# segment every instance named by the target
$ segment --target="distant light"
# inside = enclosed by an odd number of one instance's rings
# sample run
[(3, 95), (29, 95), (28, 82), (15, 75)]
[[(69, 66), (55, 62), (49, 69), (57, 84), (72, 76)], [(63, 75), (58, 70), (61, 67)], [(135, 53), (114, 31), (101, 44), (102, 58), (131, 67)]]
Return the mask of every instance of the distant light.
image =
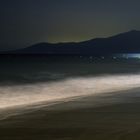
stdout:
[(131, 58), (140, 59), (140, 54), (136, 53), (131, 53), (129, 54), (117, 54), (116, 56), (120, 58), (131, 59)]
[(135, 58), (140, 59), (140, 54), (128, 54), (127, 57), (130, 58)]
[(133, 54), (123, 54), (122, 56), (127, 59), (131, 58), (135, 58), (140, 59), (140, 54), (136, 53), (131, 53)]
[(90, 59), (93, 59), (93, 56), (90, 56)]

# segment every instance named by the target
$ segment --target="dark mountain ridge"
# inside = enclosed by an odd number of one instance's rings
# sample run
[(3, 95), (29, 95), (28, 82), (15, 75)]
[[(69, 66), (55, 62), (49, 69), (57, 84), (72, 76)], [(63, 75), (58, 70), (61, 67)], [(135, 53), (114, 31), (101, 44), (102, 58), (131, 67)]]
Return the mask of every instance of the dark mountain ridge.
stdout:
[(123, 53), (140, 53), (140, 31), (133, 30), (128, 32), (127, 32), (116, 35), (111, 37), (105, 38), (98, 38), (90, 40), (77, 43), (59, 43), (55, 44), (47, 43), (41, 43), (33, 45), (29, 47), (17, 50), (4, 52), (4, 53), (25, 54), (55, 54), (69, 54), (73, 55), (77, 54), (84, 55), (93, 54), (91, 55), (100, 54), (104, 54)]

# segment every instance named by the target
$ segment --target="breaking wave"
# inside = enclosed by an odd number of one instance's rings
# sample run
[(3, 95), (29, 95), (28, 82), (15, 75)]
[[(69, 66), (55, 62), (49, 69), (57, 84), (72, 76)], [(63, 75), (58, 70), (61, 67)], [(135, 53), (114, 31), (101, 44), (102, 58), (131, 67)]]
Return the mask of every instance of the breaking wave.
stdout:
[(133, 88), (138, 87), (140, 86), (140, 74), (133, 74), (129, 75), (108, 75), (92, 77), (87, 77), (81, 78), (83, 77), (71, 78), (67, 79), (48, 83), (49, 82), (42, 82), (34, 84), (21, 85), (3, 86), (0, 87), (0, 109), (5, 109), (11, 107), (25, 106), (32, 105), (45, 101), (47, 105), (47, 103), (54, 102), (60, 100), (64, 100), (68, 98), (81, 97), (91, 95), (99, 95), (104, 94), (109, 92), (125, 90)]

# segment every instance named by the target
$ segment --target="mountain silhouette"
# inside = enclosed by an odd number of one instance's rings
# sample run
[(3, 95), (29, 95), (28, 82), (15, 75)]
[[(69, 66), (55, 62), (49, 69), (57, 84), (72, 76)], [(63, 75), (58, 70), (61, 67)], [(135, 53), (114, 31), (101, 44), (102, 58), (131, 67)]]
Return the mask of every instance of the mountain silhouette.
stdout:
[(77, 43), (59, 43), (55, 44), (47, 43), (41, 43), (33, 45), (29, 47), (17, 50), (11, 51), (6, 52), (8, 53), (27, 54), (81, 54), (79, 55), (83, 54), (87, 55), (88, 54), (103, 54), (122, 53), (140, 53), (140, 31), (133, 30), (128, 32), (127, 32), (116, 35), (111, 37), (105, 38), (98, 38), (90, 40)]

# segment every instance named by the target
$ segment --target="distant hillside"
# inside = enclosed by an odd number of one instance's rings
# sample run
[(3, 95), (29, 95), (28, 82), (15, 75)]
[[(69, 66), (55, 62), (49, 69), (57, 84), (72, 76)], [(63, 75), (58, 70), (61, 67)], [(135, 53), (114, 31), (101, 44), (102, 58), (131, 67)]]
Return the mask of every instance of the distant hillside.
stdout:
[(32, 46), (26, 48), (13, 51), (4, 52), (6, 53), (10, 53), (25, 54), (103, 54), (122, 53), (140, 53), (140, 31), (133, 30), (128, 32), (119, 34), (108, 38), (99, 38), (86, 41), (77, 43), (57, 43), (59, 44), (42, 43), (36, 44)]

